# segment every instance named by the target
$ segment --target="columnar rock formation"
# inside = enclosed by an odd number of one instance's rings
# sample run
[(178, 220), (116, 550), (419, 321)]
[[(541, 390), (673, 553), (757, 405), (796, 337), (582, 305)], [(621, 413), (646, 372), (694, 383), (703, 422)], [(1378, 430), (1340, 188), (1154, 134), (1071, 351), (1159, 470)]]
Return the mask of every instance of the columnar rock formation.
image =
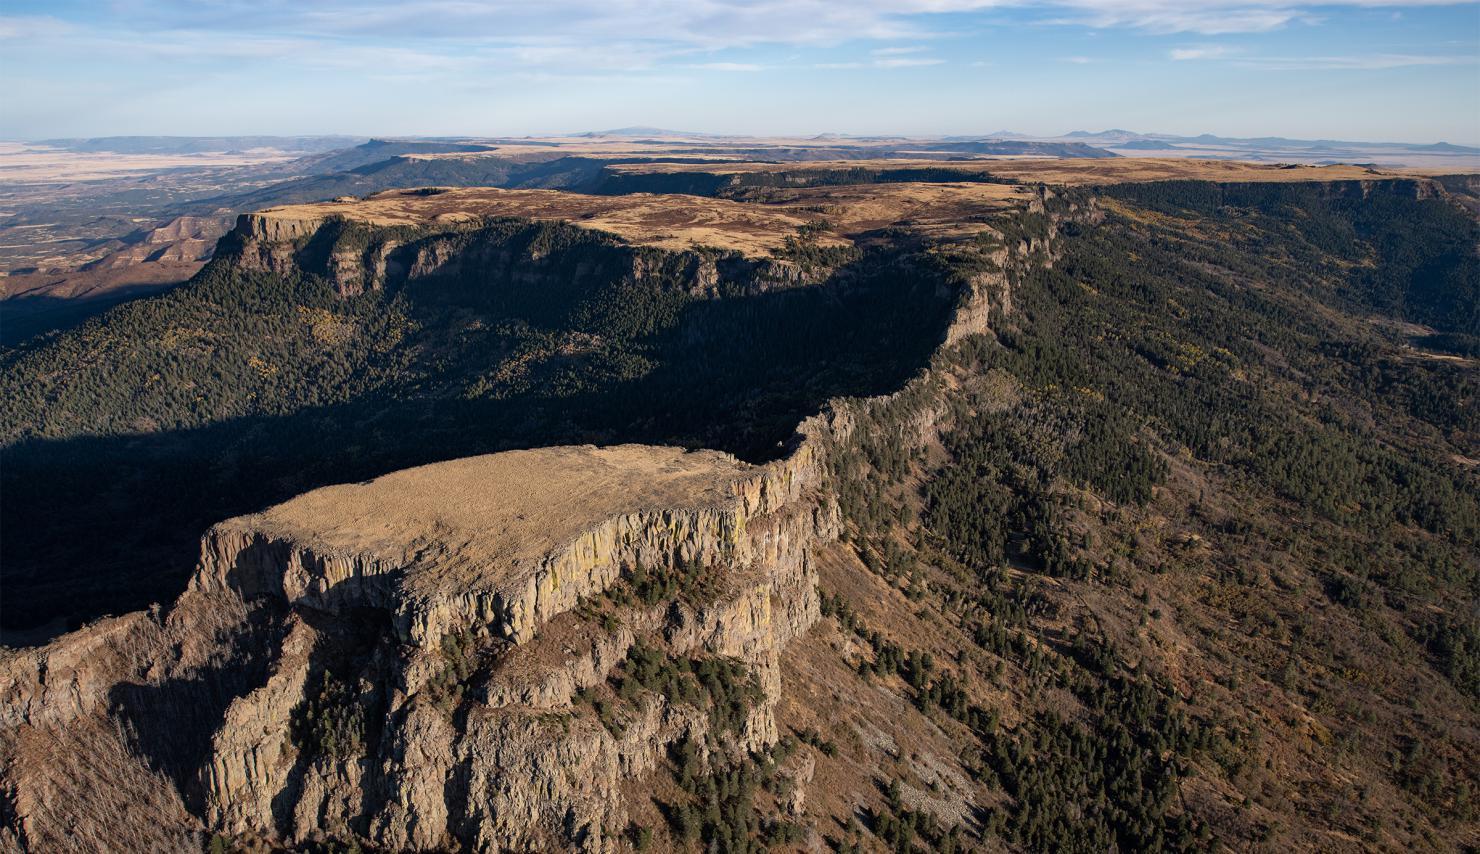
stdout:
[[(878, 408), (910, 406), (913, 444), (927, 437), (939, 413), (939, 379), (927, 371), (895, 395), (836, 406), (802, 424), (786, 457), (758, 467), (717, 452), (645, 446), (547, 448), (456, 460), (311, 492), (260, 513), (223, 522), (206, 533), (190, 588), (171, 609), (105, 619), (38, 649), (8, 652), (0, 665), (0, 766), (4, 766), (0, 846), (9, 850), (198, 849), (204, 833), (220, 832), (289, 843), (336, 835), (399, 850), (609, 848), (627, 821), (620, 786), (650, 771), (672, 744), (686, 738), (736, 752), (761, 748), (779, 737), (771, 710), (782, 691), (779, 650), (818, 619), (820, 605), (810, 550), (838, 535), (838, 510), (827, 484), (830, 458)], [(737, 730), (716, 734), (704, 709), (654, 693), (639, 696), (620, 728), (581, 708), (581, 691), (603, 684), (639, 644), (658, 644), (669, 658), (722, 656), (744, 662), (760, 697)], [(986, 330), (993, 314), (1010, 311), (1015, 266), (1051, 262), (1055, 220), (1095, 214), (1042, 189), (1028, 197), (1044, 228), (1038, 233), (977, 249), (979, 272), (963, 280), (955, 319), (942, 344)], [(233, 238), (240, 264), (282, 271), (297, 263), (326, 223), (247, 219)], [(705, 579), (651, 603), (622, 591), (644, 572)], [(428, 269), (461, 261), (448, 245), (440, 258), (424, 245), (413, 265)], [(343, 274), (340, 290), (376, 285), (373, 268)]]
[[(779, 694), (778, 650), (818, 618), (818, 600), (807, 550), (837, 533), (836, 507), (818, 492), (821, 472), (809, 447), (769, 466), (751, 467), (721, 453), (638, 446), (541, 449), (466, 459), (399, 472), (370, 483), (321, 489), (259, 514), (222, 523), (207, 534), (191, 588), (168, 616), (137, 614), (102, 622), (45, 648), (10, 656), (3, 674), (5, 752), (19, 762), (37, 731), (74, 735), (111, 718), (124, 727), (89, 754), (55, 755), (56, 766), (104, 761), (121, 769), (137, 764), (140, 784), (161, 790), (180, 826), (157, 826), (156, 845), (187, 838), (193, 812), (214, 830), (289, 840), (342, 831), (394, 848), (572, 845), (600, 849), (626, 824), (618, 784), (649, 769), (673, 740), (705, 734), (704, 711), (648, 695), (619, 736), (571, 710), (576, 691), (604, 680), (639, 636), (661, 638), (672, 655), (726, 655), (746, 662), (765, 697), (738, 736), (737, 749), (762, 747), (778, 737), (770, 708)], [(601, 624), (574, 611), (629, 573), (699, 566), (719, 579), (710, 591), (661, 608), (624, 611), (619, 622)], [(349, 671), (348, 698), (375, 721), (356, 730), (364, 741), (348, 746), (306, 744), (303, 716), (336, 669)], [(8, 842), (42, 844), (60, 827), (36, 776), (11, 776), (14, 819)], [(448, 677), (447, 638), (464, 638), (480, 658), (466, 701), (451, 709), (431, 699)], [(103, 841), (127, 815), (104, 816), (75, 830)], [(199, 720), (150, 720), (192, 702), (204, 703)], [(157, 767), (185, 785), (173, 796), (144, 765)], [(167, 730), (195, 747), (165, 745)]]

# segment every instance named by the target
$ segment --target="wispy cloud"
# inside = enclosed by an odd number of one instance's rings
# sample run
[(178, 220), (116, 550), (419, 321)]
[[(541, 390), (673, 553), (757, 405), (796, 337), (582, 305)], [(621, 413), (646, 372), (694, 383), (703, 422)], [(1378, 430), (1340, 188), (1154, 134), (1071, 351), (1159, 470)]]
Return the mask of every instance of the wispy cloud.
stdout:
[[(925, 80), (898, 103), (925, 113), (922, 105), (983, 74), (931, 74), (929, 67), (964, 69), (996, 57), (995, 78), (1016, 97), (1010, 110), (1026, 111), (1077, 108), (1034, 63), (1085, 65), (1154, 84), (1170, 62), (1208, 62), (1209, 84), (1244, 85), (1245, 69), (1315, 73), (1474, 65), (1473, 27), (1432, 27), (1443, 13), (1418, 7), (1475, 6), (1477, 0), (609, 0), (312, 0), (5, 0), (0, 18), (0, 124), (14, 134), (37, 128), (102, 122), (78, 117), (106, 113), (120, 127), (193, 119), (193, 110), (137, 118), (164, 93), (208, 91), (222, 80), (249, 81), (256, 113), (243, 108), (229, 120), (242, 124), (274, 120), (292, 102), (313, 122), (330, 122), (335, 111), (384, 120), (383, 93), (364, 83), (389, 78), (431, 83), (407, 110), (391, 111), (422, 124), (443, 114), (496, 116), (503, 123), (537, 112), (565, 123), (573, 102), (603, 116), (624, 109), (689, 109), (677, 119), (703, 112), (679, 95), (697, 72), (730, 73), (735, 87), (768, 83), (779, 68), (795, 74), (794, 91), (755, 93), (756, 101), (817, 116), (818, 108), (784, 106), (805, 96), (809, 79), (836, 86), (839, 71), (896, 72), (896, 80)], [(1435, 123), (1435, 101), (1393, 94), (1406, 75), (1395, 70), (1383, 83), (1407, 121)], [(1433, 72), (1427, 93), (1437, 84), (1450, 104), (1474, 95), (1473, 75)], [(868, 110), (834, 97), (825, 109), (879, 124), (909, 110)], [(636, 82), (638, 108), (605, 94), (617, 80)], [(1164, 108), (1177, 120), (1205, 106), (1206, 98)], [(1444, 118), (1472, 139), (1471, 117)], [(304, 99), (305, 80), (335, 98)], [(1150, 53), (1157, 62), (1123, 62), (1118, 57)], [(1411, 13), (1399, 28), (1387, 19), (1395, 12)]]
[(1169, 58), (1174, 61), (1208, 60), (1225, 58), (1237, 53), (1233, 48), (1223, 45), (1199, 45), (1172, 49), (1169, 53)]
[[(895, 41), (936, 37), (935, 22), (940, 15), (992, 11), (1026, 11), (1049, 23), (1099, 28), (1132, 28), (1161, 33), (1229, 34), (1266, 32), (1300, 21), (1313, 21), (1340, 7), (1402, 8), (1469, 4), (1475, 0), (1114, 0), (704, 0), (618, 0), (547, 0), (539, 5), (471, 0), (318, 0), (312, 3), (289, 3), (276, 0), (112, 0), (113, 19), (97, 26), (116, 32), (131, 30), (141, 36), (174, 30), (228, 33), (288, 34), (313, 40), (384, 38), (402, 41), (434, 40), (462, 44), (497, 40), (512, 44), (558, 36), (573, 45), (605, 41), (637, 41), (706, 50), (767, 44), (834, 45), (856, 40)], [(40, 22), (57, 17), (13, 15), (0, 25), (0, 37), (36, 29)], [(79, 27), (109, 16), (91, 13), (76, 20)], [(12, 0), (11, 8), (28, 5), (27, 0)]]
[(1368, 55), (1294, 57), (1253, 57), (1240, 60), (1239, 64), (1252, 68), (1283, 71), (1300, 70), (1356, 70), (1360, 71), (1383, 70), (1412, 67), (1480, 65), (1480, 57), (1473, 55), (1452, 55), (1448, 56), (1391, 54), (1372, 54)]
[(1052, 20), (1060, 24), (1074, 24), (1104, 28), (1128, 27), (1164, 34), (1191, 33), (1210, 35), (1269, 32), (1298, 22), (1317, 23), (1328, 11), (1341, 7), (1378, 7), (1382, 8), (1467, 5), (1474, 0), (1196, 0), (1059, 0), (1055, 2), (1034, 2), (1027, 0), (1023, 4), (1059, 10), (1067, 14)]
[(885, 48), (871, 52), (872, 59), (867, 62), (857, 61), (831, 62), (816, 63), (811, 67), (827, 70), (851, 70), (867, 68), (888, 69), (899, 69), (942, 65), (947, 61), (942, 58), (913, 55), (924, 48)]
[(922, 45), (910, 45), (908, 46), (892, 46), (875, 49), (869, 52), (874, 58), (870, 64), (875, 68), (895, 69), (932, 66), (944, 64), (945, 60), (934, 57), (919, 55), (931, 49)]
[(878, 68), (893, 69), (931, 66), (943, 64), (946, 60), (930, 57), (882, 57), (874, 60), (873, 65)]
[(1480, 56), (1469, 54), (1408, 54), (1386, 53), (1304, 56), (1251, 56), (1247, 50), (1219, 44), (1204, 44), (1175, 48), (1168, 52), (1168, 57), (1174, 61), (1229, 60), (1240, 66), (1272, 71), (1337, 70), (1383, 70), (1410, 67), (1455, 66), (1480, 64)]
[(706, 62), (690, 64), (688, 67), (701, 70), (707, 70), (727, 72), (754, 72), (765, 70), (767, 66), (752, 63), (730, 62)]
[[(539, 6), (469, 0), (326, 0), (305, 4), (258, 0), (112, 0), (113, 15), (14, 14), (0, 17), (0, 40), (38, 56), (93, 62), (151, 57), (220, 67), (223, 62), (278, 62), (308, 68), (362, 69), (368, 73), (463, 74), (486, 73), (569, 75), (656, 70), (665, 66), (727, 72), (759, 72), (770, 63), (719, 54), (771, 45), (838, 48), (861, 41), (863, 53), (813, 65), (818, 68), (910, 68), (945, 64), (921, 39), (939, 45), (942, 32), (932, 29), (940, 14), (989, 11), (1028, 13), (1041, 23), (1097, 28), (1130, 28), (1159, 33), (1257, 33), (1320, 17), (1336, 8), (1336, 0), (990, 0), (645, 0), (548, 0)], [(1384, 69), (1421, 65), (1463, 64), (1464, 56), (1391, 55), (1248, 60), (1262, 68)], [(1195, 44), (1172, 49), (1167, 56), (1175, 61), (1233, 59), (1234, 51), (1219, 45)], [(1342, 5), (1393, 8), (1457, 4), (1467, 0), (1347, 0)], [(1069, 56), (1061, 61), (1086, 65), (1088, 56)]]
[(1287, 6), (1279, 8), (1263, 8), (1255, 6), (1225, 6), (1216, 3), (1200, 8), (1184, 4), (1168, 7), (1155, 3), (1085, 3), (1079, 15), (1055, 19), (1056, 24), (1089, 26), (1103, 29), (1123, 27), (1141, 29), (1160, 34), (1193, 33), (1204, 35), (1219, 35), (1268, 32), (1285, 26), (1297, 20), (1314, 20), (1309, 13)]
[(76, 29), (72, 24), (54, 17), (44, 15), (26, 16), (8, 16), (0, 15), (0, 40), (11, 40), (45, 38), (53, 38), (66, 35)]

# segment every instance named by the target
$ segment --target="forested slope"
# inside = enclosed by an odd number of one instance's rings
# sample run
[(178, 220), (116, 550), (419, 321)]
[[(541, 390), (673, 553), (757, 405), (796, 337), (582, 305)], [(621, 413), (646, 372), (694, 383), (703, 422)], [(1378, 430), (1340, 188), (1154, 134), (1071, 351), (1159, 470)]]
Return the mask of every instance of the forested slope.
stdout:
[[(1474, 297), (1475, 224), (1446, 201), (1317, 186), (1254, 188), (1186, 184), (1113, 187), (1102, 195), (1103, 224), (1064, 229), (1053, 266), (1039, 265), (1013, 289), (1014, 310), (933, 363), (937, 383), (874, 413), (864, 444), (837, 470), (849, 534), (822, 571), (827, 626), (790, 656), (797, 680), (837, 680), (828, 715), (804, 700), (792, 704), (792, 726), (820, 733), (817, 779), (835, 813), (861, 807), (861, 819), (830, 825), (837, 845), (939, 850), (970, 845), (1036, 851), (1169, 850), (1462, 850), (1477, 843), (1480, 694), (1480, 492), (1473, 455), (1480, 433), (1475, 362), (1425, 350), (1423, 332), (1396, 320), (1421, 318), (1459, 333)], [(911, 447), (909, 424), (944, 405), (939, 436)]]
[[(554, 224), (508, 220), (410, 235), (406, 253), (445, 238), (465, 257), (483, 259), (458, 273), (401, 279), (353, 296), (340, 296), (329, 281), (328, 256), (386, 234), (334, 225), (306, 251), (317, 260), (282, 274), (246, 269), (229, 247), (189, 284), (164, 295), (127, 304), (72, 330), (3, 354), (3, 435), (5, 624), (15, 627), (129, 610), (171, 599), (191, 567), (193, 543), (208, 525), (317, 486), (364, 478), (421, 463), (511, 448), (569, 443), (638, 441), (725, 449), (757, 461), (775, 457), (799, 421), (835, 395), (886, 391), (922, 365), (942, 333), (951, 304), (950, 271), (906, 242), (862, 252), (816, 249), (805, 243), (763, 265), (721, 252), (675, 253), (625, 245), (609, 235)], [(767, 275), (795, 276), (813, 284), (794, 288)]]
[[(225, 253), (192, 284), (3, 356), (6, 620), (20, 625), (142, 606), (173, 595), (204, 527), (324, 483), (355, 481), (414, 464), (519, 446), (636, 440), (726, 449), (749, 461), (784, 459), (803, 418), (827, 467), (817, 500), (838, 505), (842, 538), (816, 541), (800, 564), (820, 578), (823, 620), (779, 650), (778, 741), (726, 768), (706, 763), (694, 741), (678, 741), (623, 796), (632, 822), (621, 844), (741, 850), (815, 843), (841, 850), (1465, 850), (1480, 844), (1480, 509), (1475, 220), (1426, 181), (1383, 180), (1269, 185), (1177, 182), (1038, 191), (1031, 205), (982, 221), (975, 236), (934, 245), (902, 227), (865, 235), (853, 249), (810, 245), (805, 227), (770, 260), (717, 251), (661, 252), (567, 226), (500, 219), (395, 232), (384, 287), (345, 292), (336, 264), (372, 253), (384, 233), (337, 225), (293, 246), (295, 273), (264, 272)], [(720, 730), (740, 717), (753, 691), (721, 662), (672, 660), (638, 645), (555, 717), (616, 735), (663, 690), (709, 708)], [(575, 612), (593, 625), (702, 596), (715, 582), (690, 564), (651, 573), (645, 567)], [(443, 638), (436, 702), (473, 716), (462, 681), (483, 678), (463, 636)], [(348, 689), (330, 681), (304, 708), (332, 724), (357, 721)], [(413, 274), (428, 256), (471, 261), (447, 275)]]

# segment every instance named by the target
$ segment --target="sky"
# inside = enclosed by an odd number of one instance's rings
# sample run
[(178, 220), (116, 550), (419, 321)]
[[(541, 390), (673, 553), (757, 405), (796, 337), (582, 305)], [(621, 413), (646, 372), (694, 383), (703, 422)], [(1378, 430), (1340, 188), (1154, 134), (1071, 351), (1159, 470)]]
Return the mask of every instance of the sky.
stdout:
[(641, 125), (714, 133), (768, 135), (857, 134), (982, 135), (1004, 130), (1051, 137), (1076, 129), (1412, 142), (1480, 143), (1480, 3), (1457, 0), (1200, 0), (331, 0), (6, 0), (0, 7), (0, 138), (19, 139), (137, 134), (539, 135)]

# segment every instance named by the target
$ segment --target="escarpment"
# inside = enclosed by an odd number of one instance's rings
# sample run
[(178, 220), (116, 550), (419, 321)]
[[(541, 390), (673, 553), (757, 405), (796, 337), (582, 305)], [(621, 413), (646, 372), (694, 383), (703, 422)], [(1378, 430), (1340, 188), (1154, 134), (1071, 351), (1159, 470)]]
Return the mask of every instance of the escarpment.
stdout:
[(405, 470), (365, 484), (322, 488), (259, 514), (218, 525), (209, 533), (193, 590), (235, 590), (246, 596), (267, 594), (333, 614), (366, 607), (386, 610), (399, 640), (424, 645), (468, 624), (516, 642), (528, 640), (538, 626), (613, 584), (624, 565), (671, 569), (682, 563), (749, 565), (757, 560), (783, 560), (788, 531), (752, 542), (746, 526), (779, 512), (816, 484), (813, 466), (793, 463), (752, 472), (733, 458), (714, 452), (619, 446), (516, 451)]
[[(752, 230), (728, 231), (735, 223), (611, 220), (589, 210), (572, 220), (507, 215), (518, 208), (475, 203), (469, 212), (443, 212), (412, 221), (357, 216), (353, 207), (314, 215), (293, 211), (242, 214), (217, 254), (240, 269), (284, 276), (315, 275), (326, 279), (341, 297), (423, 282), (499, 282), (510, 288), (563, 293), (621, 278), (664, 290), (707, 298), (727, 294), (752, 294), (822, 283), (834, 264), (800, 265), (765, 253), (784, 246), (786, 239), (806, 222), (793, 216), (743, 225)], [(810, 237), (808, 243), (842, 251), (848, 244), (836, 236)]]
[[(930, 623), (960, 603), (916, 583), (913, 570), (842, 591), (857, 557), (895, 572), (895, 556), (931, 546), (906, 522), (913, 483), (966, 421), (1071, 389), (1071, 403), (1105, 402), (1101, 389), (1001, 368), (1074, 320), (1056, 304), (1095, 307), (1103, 282), (1085, 274), (1085, 233), (1133, 213), (1152, 231), (1195, 208), (1276, 208), (1295, 193), (1325, 204), (1426, 198), (1428, 181), (1354, 178), (1338, 185), (1298, 184), (1300, 170), (1212, 164), (1224, 183), (1099, 185), (1098, 174), (1059, 166), (1070, 187), (1035, 183), (1038, 165), (992, 161), (991, 171), (958, 181), (956, 166), (854, 184), (852, 169), (674, 185), (728, 199), (473, 190), (393, 192), (245, 215), (220, 248), (198, 303), (183, 295), (161, 328), (140, 312), (129, 334), (165, 343), (129, 394), (124, 448), (199, 455), (199, 497), (241, 491), (228, 512), (212, 510), (187, 534), (199, 543), (168, 606), (98, 620), (37, 649), (0, 650), (0, 850), (200, 850), (217, 834), (241, 844), (298, 847), (331, 842), (386, 850), (622, 850), (645, 827), (693, 839), (661, 806), (698, 804), (701, 777), (732, 779), (770, 762), (789, 733), (818, 749), (793, 761), (762, 799), (795, 817), (837, 818), (840, 829), (926, 734), (937, 758), (951, 726), (986, 724), (1025, 734), (1012, 706), (996, 704), (1017, 687), (982, 668), (991, 688), (958, 691), (984, 641), (995, 643), (986, 620), (945, 644)], [(962, 796), (980, 755), (907, 783), (895, 812), (937, 802), (951, 820), (986, 827), (996, 798)], [(889, 737), (826, 724), (828, 697), (872, 701), (911, 680), (886, 713), (939, 715)], [(842, 594), (889, 601), (910, 620), (812, 627)], [(172, 438), (149, 433), (160, 410), (181, 423), (214, 406), (224, 415), (207, 430)], [(151, 391), (167, 375), (207, 403), (168, 410)], [(840, 764), (877, 752), (893, 767), (858, 761), (848, 802), (830, 796)], [(310, 400), (293, 391), (334, 375), (343, 387)], [(221, 318), (268, 320), (232, 340)], [(1177, 179), (1176, 166), (1127, 162), (1156, 178)], [(1022, 422), (1035, 438), (1079, 421)], [(834, 643), (822, 670), (791, 666)], [(859, 682), (805, 684), (805, 674), (840, 673)], [(123, 553), (150, 539), (94, 537)], [(33, 485), (57, 468), (31, 464)]]
[[(127, 839), (154, 850), (187, 850), (212, 832), (288, 845), (335, 837), (401, 850), (613, 849), (628, 820), (623, 787), (647, 775), (679, 745), (694, 746), (707, 763), (762, 749), (780, 737), (772, 710), (783, 691), (779, 653), (820, 617), (813, 549), (838, 536), (838, 505), (831, 486), (834, 450), (856, 443), (878, 411), (908, 408), (908, 447), (926, 442), (947, 404), (941, 376), (927, 368), (890, 395), (836, 402), (802, 424), (777, 460), (753, 466), (725, 453), (643, 445), (553, 447), (457, 459), (312, 491), (259, 512), (221, 522), (205, 533), (188, 590), (171, 608), (104, 620), (38, 649), (8, 653), (0, 671), (6, 846), (84, 850)], [(245, 219), (235, 235), (238, 262), (291, 273), (316, 262), (346, 296), (393, 281), (492, 269), (536, 289), (619, 265), (625, 275), (699, 291), (720, 289), (739, 263), (804, 289), (807, 273), (786, 280), (774, 261), (693, 252), (643, 255), (592, 233), (588, 258), (565, 254), (553, 270), (478, 234), (489, 222), (443, 222), (428, 233), (393, 223), (364, 232), (344, 220)], [(1027, 212), (994, 222), (982, 239), (934, 248), (954, 272), (941, 283), (955, 307), (933, 348), (989, 331), (994, 318), (1012, 313), (1016, 278), (1025, 265), (1053, 263), (1056, 230), (1064, 220), (1092, 223), (1098, 212), (1088, 195), (1026, 189)], [(118, 802), (156, 804), (148, 815), (69, 795), (102, 767), (127, 795)], [(658, 668), (657, 686), (704, 684), (686, 694), (656, 689), (638, 677)], [(90, 744), (37, 761), (38, 744)]]
[[(396, 848), (607, 847), (626, 822), (616, 786), (648, 769), (676, 739), (712, 737), (736, 750), (757, 749), (778, 737), (769, 709), (779, 694), (778, 650), (819, 616), (808, 550), (836, 535), (836, 508), (819, 490), (820, 472), (810, 451), (760, 468), (716, 452), (619, 446), (540, 449), (434, 464), (360, 484), (325, 488), (255, 515), (220, 524), (206, 536), (192, 587), (165, 619), (141, 613), (100, 624), (5, 662), (6, 752), (23, 752), (33, 732), (71, 732), (112, 717), (126, 734), (104, 759), (174, 771), (179, 801), (211, 829), (288, 841), (341, 831)], [(636, 643), (662, 648), (666, 657), (722, 657), (739, 661), (757, 694), (741, 725), (720, 740), (702, 707), (644, 694), (610, 727), (580, 709), (577, 693), (607, 679)], [(119, 701), (131, 694), (185, 702), (200, 691), (211, 711), (184, 727), (193, 755), (176, 756), (152, 734), (163, 724), (132, 717), (161, 707)], [(11, 780), (17, 812), (11, 841), (47, 839), (29, 776)], [(667, 578), (669, 598), (654, 597), (643, 579)], [(227, 667), (240, 677), (234, 684), (201, 688)], [(85, 822), (78, 830), (106, 841), (109, 827)]]
[[(324, 274), (345, 294), (386, 284), (387, 279), (456, 273), (465, 268), (483, 270), (491, 260), (468, 235), (511, 217), (528, 222), (562, 223), (601, 243), (616, 238), (631, 246), (678, 252), (705, 249), (763, 262), (810, 222), (806, 212), (689, 196), (620, 195), (595, 196), (544, 190), (504, 190), (484, 188), (424, 188), (383, 192), (363, 199), (348, 198), (322, 203), (278, 208), (241, 215), (225, 246), (244, 266), (285, 274), (296, 270)], [(824, 232), (809, 236), (813, 245), (836, 248), (851, 245), (842, 235)], [(536, 255), (559, 247), (549, 242)]]

